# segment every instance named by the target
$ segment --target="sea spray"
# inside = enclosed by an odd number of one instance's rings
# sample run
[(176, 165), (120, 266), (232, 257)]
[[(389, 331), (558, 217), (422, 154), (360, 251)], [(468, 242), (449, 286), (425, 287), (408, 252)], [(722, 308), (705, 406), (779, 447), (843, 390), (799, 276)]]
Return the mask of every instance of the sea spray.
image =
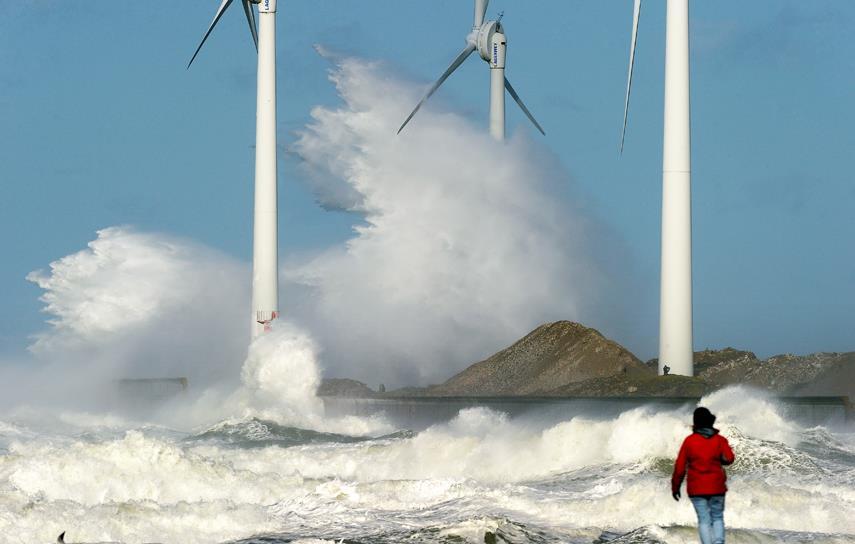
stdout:
[(405, 80), (380, 62), (351, 57), (338, 57), (322, 52), (331, 61), (330, 77), (341, 99), (340, 105), (314, 107), (311, 120), (300, 132), (291, 150), (298, 155), (320, 202), (327, 207), (350, 212), (354, 217), (354, 234), (345, 244), (331, 247), (302, 262), (292, 260), (284, 273), (287, 298), (306, 302), (289, 307), (288, 315), (307, 327), (323, 347), (330, 375), (395, 386), (434, 384), (517, 339), (544, 322), (562, 319), (581, 320), (633, 346), (638, 322), (616, 334), (627, 318), (636, 290), (626, 290), (611, 272), (631, 270), (631, 264), (621, 261), (621, 244), (586, 207), (571, 175), (554, 154), (522, 130), (498, 147), (479, 122), (428, 103), (404, 134), (395, 131), (424, 91), (422, 86)]
[(37, 271), (27, 277), (42, 289), (43, 311), (50, 316), (47, 327), (33, 337), (28, 364), (0, 365), (0, 408), (14, 409), (22, 405), (38, 407), (51, 406), (93, 412), (115, 409), (122, 401), (116, 381), (128, 378), (189, 378), (189, 394), (196, 395), (218, 384), (233, 390), (239, 381), (239, 365), (245, 355), (248, 325), (239, 317), (246, 314), (248, 267), (225, 254), (178, 237), (142, 232), (130, 227), (113, 227), (100, 230), (86, 248), (51, 263), (49, 272)]
[(395, 430), (382, 415), (367, 417), (346, 416), (333, 418), (325, 416), (323, 403), (316, 393), (321, 382), (320, 349), (308, 332), (287, 320), (280, 318), (273, 323), (269, 331), (253, 339), (241, 369), (241, 385), (224, 400), (217, 394), (203, 396), (186, 409), (194, 415), (197, 427), (206, 426), (209, 431), (251, 425), (265, 425), (265, 421), (281, 426), (288, 426), (358, 436), (386, 434)]
[(717, 417), (716, 426), (727, 426), (732, 421), (740, 421), (740, 428), (754, 436), (769, 440), (793, 445), (798, 439), (799, 432), (803, 430), (798, 424), (785, 418), (779, 405), (770, 393), (743, 386), (734, 386), (714, 392), (706, 396), (701, 400), (701, 404), (710, 408)]
[[(394, 129), (421, 92), (421, 86), (401, 78), (379, 63), (356, 58), (332, 58), (331, 78), (342, 101), (339, 107), (317, 107), (291, 149), (311, 175), (307, 176), (324, 206), (351, 211), (355, 227), (350, 240), (287, 259), (283, 277), (283, 319), (305, 331), (323, 348), (323, 365), (329, 376), (358, 378), (372, 384), (415, 385), (443, 379), (548, 320), (583, 319), (609, 333), (625, 316), (619, 307), (632, 301), (611, 275), (607, 254), (620, 246), (601, 222), (586, 212), (570, 174), (553, 153), (521, 132), (507, 141), (500, 154), (481, 126), (454, 112), (422, 111), (417, 129), (396, 137)], [(104, 228), (86, 249), (52, 263), (50, 272), (32, 274), (54, 324), (39, 334), (32, 348), (57, 367), (45, 373), (45, 382), (59, 381), (72, 398), (84, 398), (106, 390), (111, 379), (185, 376), (191, 381), (188, 395), (202, 397), (214, 408), (236, 388), (247, 342), (248, 266), (181, 238), (122, 227)], [(69, 392), (69, 380), (98, 385), (82, 396)]]
[(277, 411), (280, 418), (291, 418), (296, 421), (323, 416), (323, 405), (316, 395), (321, 379), (318, 364), (318, 347), (306, 332), (283, 320), (276, 321), (270, 331), (254, 339), (241, 371), (242, 391), (238, 393), (245, 398), (244, 402), (261, 406)]
[[(8, 412), (33, 421), (41, 418), (47, 425), (64, 426), (62, 419), (87, 417), (111, 426), (102, 410), (119, 410), (126, 421), (147, 419), (180, 429), (206, 427), (222, 421), (258, 418), (314, 429), (363, 435), (394, 431), (381, 417), (327, 419), (316, 393), (321, 377), (320, 349), (310, 333), (292, 320), (277, 319), (271, 332), (250, 341), (249, 328), (239, 316), (246, 314), (245, 266), (220, 253), (176, 237), (139, 231), (129, 227), (115, 227), (101, 230), (87, 248), (51, 263), (50, 273), (35, 272), (28, 277), (43, 289), (44, 311), (52, 316), (49, 327), (36, 336), (31, 347), (36, 364), (2, 372), (17, 387), (8, 389), (2, 399)], [(189, 389), (173, 399), (130, 405), (116, 385), (119, 378), (188, 377)]]
[[(232, 305), (245, 296), (241, 280), (246, 270), (244, 265), (221, 253), (185, 239), (162, 234), (142, 232), (130, 227), (111, 227), (97, 231), (97, 238), (89, 243), (87, 248), (52, 262), (49, 274), (37, 270), (26, 277), (43, 290), (40, 300), (44, 303), (43, 311), (51, 316), (49, 329), (34, 336), (30, 351), (48, 356), (79, 349), (90, 351), (95, 347), (114, 348), (117, 341), (130, 342), (133, 350), (142, 350), (149, 334), (156, 332), (161, 342), (174, 338), (164, 326), (181, 320), (184, 325), (176, 330), (186, 339), (219, 332), (231, 323)], [(224, 348), (230, 336), (218, 338), (217, 347)], [(154, 322), (161, 322), (157, 332), (146, 329)], [(190, 360), (179, 361), (184, 365), (194, 360), (192, 353)]]

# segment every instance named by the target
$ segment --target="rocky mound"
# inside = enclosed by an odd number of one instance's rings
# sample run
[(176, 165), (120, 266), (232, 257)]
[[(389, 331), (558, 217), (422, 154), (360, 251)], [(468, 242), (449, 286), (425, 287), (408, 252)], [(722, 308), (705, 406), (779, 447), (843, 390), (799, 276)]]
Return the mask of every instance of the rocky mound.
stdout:
[(336, 397), (357, 398), (373, 397), (378, 394), (364, 383), (356, 380), (348, 379), (329, 378), (322, 380), (317, 392), (318, 396)]
[[(693, 363), (695, 376), (715, 385), (720, 386), (744, 382), (748, 373), (752, 371), (760, 362), (753, 352), (735, 349), (730, 346), (721, 350), (706, 350), (694, 352)], [(658, 359), (654, 358), (644, 363), (650, 368), (658, 372)]]
[[(779, 394), (796, 395), (855, 395), (855, 353), (818, 353), (801, 356), (787, 354), (774, 356), (761, 361), (751, 351), (742, 351), (731, 348), (720, 350), (707, 350), (694, 353), (694, 365), (696, 377), (704, 381), (712, 389), (730, 385), (744, 384), (771, 391)], [(656, 368), (656, 359), (647, 362), (652, 368)]]
[[(749, 351), (738, 350), (730, 347), (719, 350), (706, 350), (694, 352), (693, 359), (694, 372), (697, 377), (704, 377), (715, 383), (729, 383), (737, 380), (744, 375), (757, 360), (755, 354)], [(644, 364), (653, 371), (658, 372), (658, 358), (652, 358)]]
[(855, 400), (855, 352), (847, 352), (849, 353), (817, 354), (826, 358), (826, 363), (823, 367), (810, 382), (797, 385), (790, 392), (800, 395), (831, 395), (848, 396)]
[(855, 383), (851, 379), (855, 373), (855, 353), (816, 353), (804, 356), (798, 356), (789, 354), (774, 356), (753, 366), (746, 372), (742, 383), (758, 386), (778, 393), (797, 394), (840, 394), (851, 395), (855, 394)]
[(785, 395), (835, 395), (855, 397), (855, 353), (819, 353), (803, 356), (779, 355), (760, 361), (753, 352), (730, 348), (694, 352), (695, 377), (657, 376), (658, 359), (642, 363), (631, 353), (595, 330), (574, 322), (560, 321), (542, 325), (509, 347), (480, 362), (472, 365), (442, 384), (425, 387), (407, 387), (387, 392), (376, 392), (362, 382), (345, 379), (324, 379), (318, 395), (357, 398), (423, 396), (579, 396), (583, 397), (630, 396), (656, 397), (660, 396), (699, 397), (725, 386), (739, 384), (752, 386)]
[(545, 394), (559, 387), (596, 378), (603, 378), (617, 374), (631, 376), (652, 374), (631, 352), (607, 338), (597, 331), (574, 322), (560, 321), (542, 325), (514, 344), (483, 361), (474, 364), (442, 384), (430, 388), (426, 394), (442, 396), (471, 396), (532, 395)]

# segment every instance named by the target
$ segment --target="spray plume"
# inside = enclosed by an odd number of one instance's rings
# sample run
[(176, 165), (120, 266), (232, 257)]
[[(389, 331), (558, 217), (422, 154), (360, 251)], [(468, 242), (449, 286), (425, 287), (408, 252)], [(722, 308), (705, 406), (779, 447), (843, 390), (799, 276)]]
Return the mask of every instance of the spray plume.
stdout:
[[(622, 313), (614, 301), (626, 298), (606, 273), (603, 246), (609, 245), (608, 233), (595, 219), (580, 210), (571, 179), (553, 155), (521, 133), (499, 145), (472, 122), (456, 114), (425, 108), (418, 130), (396, 137), (394, 126), (421, 91), (416, 85), (396, 78), (380, 64), (359, 59), (330, 57), (335, 66), (329, 74), (343, 101), (339, 108), (317, 107), (293, 146), (322, 205), (358, 214), (352, 239), (302, 260), (292, 260), (282, 273), (289, 307), (279, 333), (255, 343), (246, 355), (247, 266), (219, 253), (179, 239), (122, 228), (104, 229), (87, 249), (54, 262), (49, 273), (35, 272), (28, 277), (44, 290), (45, 311), (52, 316), (49, 329), (36, 336), (31, 349), (54, 375), (66, 376), (72, 368), (81, 383), (114, 378), (184, 375), (203, 389), (219, 383), (230, 384), (219, 391), (236, 391), (228, 404), (245, 414), (272, 406), (287, 412), (280, 399), (290, 402), (296, 410), (318, 415), (317, 401), (312, 399), (323, 366), (327, 374), (398, 385), (438, 381), (515, 340), (542, 322), (558, 319), (577, 319), (610, 331), (609, 320)], [(209, 406), (222, 396), (205, 393)], [(306, 370), (295, 375), (295, 364)]]
[(504, 144), (493, 141), (477, 124), (456, 114), (425, 108), (418, 129), (396, 136), (394, 126), (421, 92), (418, 87), (394, 77), (381, 64), (360, 59), (334, 57), (321, 50), (335, 64), (330, 76), (344, 103), (338, 108), (316, 107), (311, 122), (299, 135), (294, 150), (303, 161), (321, 205), (361, 214), (363, 222), (355, 227), (353, 239), (287, 271), (288, 281), (311, 290), (302, 307), (291, 309), (317, 335), (328, 356), (327, 361), (336, 375), (411, 384), (444, 379), (465, 365), (498, 350), (545, 321), (560, 319), (581, 320), (612, 332), (610, 319), (621, 313), (610, 296), (617, 290), (605, 270), (605, 253), (600, 250), (608, 236), (601, 224), (580, 209), (571, 179), (555, 156), (520, 132)]

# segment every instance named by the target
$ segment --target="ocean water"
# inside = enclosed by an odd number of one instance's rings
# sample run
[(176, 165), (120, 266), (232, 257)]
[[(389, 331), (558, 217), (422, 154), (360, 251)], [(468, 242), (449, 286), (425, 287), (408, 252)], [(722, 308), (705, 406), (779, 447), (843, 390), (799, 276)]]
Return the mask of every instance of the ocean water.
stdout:
[[(453, 418), (417, 432), (396, 428), (393, 421), (345, 419), (299, 426), (276, 421), (275, 416), (231, 418), (186, 430), (114, 415), (73, 412), (54, 414), (20, 412), (0, 420), (0, 543), (50, 543), (64, 530), (67, 542), (254, 543), (497, 543), (695, 542), (694, 514), (689, 501), (674, 502), (669, 493), (670, 469), (680, 443), (688, 431), (692, 405), (675, 408), (640, 407), (605, 416), (591, 412), (539, 418), (536, 410), (520, 419), (484, 408), (463, 409)], [(719, 415), (719, 427), (733, 445), (738, 461), (730, 468), (726, 518), (729, 542), (855, 543), (855, 436), (852, 429), (801, 425), (784, 417), (774, 401), (738, 388), (715, 393), (701, 401)]]

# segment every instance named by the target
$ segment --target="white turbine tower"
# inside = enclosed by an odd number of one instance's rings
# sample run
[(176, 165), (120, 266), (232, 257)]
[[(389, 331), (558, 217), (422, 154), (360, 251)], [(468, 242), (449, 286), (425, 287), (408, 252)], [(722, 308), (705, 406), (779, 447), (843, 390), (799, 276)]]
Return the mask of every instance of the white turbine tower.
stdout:
[[(666, 31), (662, 213), (659, 372), (667, 365), (674, 374), (693, 376), (692, 303), (691, 208), (691, 187), (689, 17), (689, 0), (667, 0)], [(641, 0), (635, 0), (621, 148), (624, 142), (641, 4)]]
[[(270, 324), (278, 315), (278, 266), (277, 164), (276, 149), (276, 99), (275, 24), (276, 0), (241, 0), (258, 53), (255, 185), (253, 244), (252, 309), (252, 331), (254, 337), (268, 329)], [(216, 25), (233, 0), (223, 0), (202, 40), (190, 61), (189, 67)], [(257, 32), (254, 10), (251, 4), (258, 4), (259, 19)]]
[(490, 64), (490, 133), (496, 140), (503, 141), (505, 136), (505, 89), (508, 92), (529, 119), (541, 133), (546, 134), (521, 99), (505, 75), (505, 66), (507, 41), (500, 20), (492, 21), (484, 21), (489, 0), (475, 0), (474, 19), (472, 30), (466, 38), (466, 46), (448, 68), (432, 86), (398, 130), (399, 134), (424, 103), (439, 87), (474, 51), (478, 51), (482, 59)]

